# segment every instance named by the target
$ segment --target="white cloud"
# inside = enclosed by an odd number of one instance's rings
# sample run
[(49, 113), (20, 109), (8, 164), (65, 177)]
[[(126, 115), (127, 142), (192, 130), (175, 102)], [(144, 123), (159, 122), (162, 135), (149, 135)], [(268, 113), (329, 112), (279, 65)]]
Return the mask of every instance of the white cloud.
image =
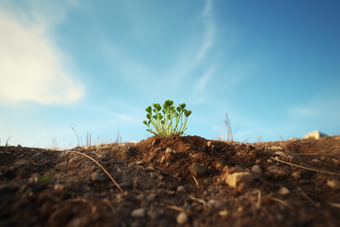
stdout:
[(210, 69), (204, 73), (202, 77), (199, 78), (197, 82), (194, 86), (194, 91), (198, 93), (200, 93), (204, 91), (207, 84), (214, 73), (214, 69)]
[(215, 23), (213, 19), (212, 2), (211, 0), (206, 0), (206, 4), (205, 7), (202, 12), (203, 22), (205, 26), (205, 32), (203, 36), (203, 42), (196, 56), (196, 62), (198, 62), (202, 60), (205, 56), (210, 47), (213, 45), (215, 32)]
[(25, 101), (37, 102), (42, 104), (59, 103), (67, 103), (76, 101), (82, 97), (82, 92), (81, 85), (76, 83), (65, 71), (62, 64), (63, 58), (54, 46), (52, 41), (47, 34), (48, 20), (46, 20), (36, 11), (31, 12), (36, 21), (31, 21), (26, 17), (22, 17), (21, 13), (2, 10), (0, 14), (0, 102), (11, 105)]

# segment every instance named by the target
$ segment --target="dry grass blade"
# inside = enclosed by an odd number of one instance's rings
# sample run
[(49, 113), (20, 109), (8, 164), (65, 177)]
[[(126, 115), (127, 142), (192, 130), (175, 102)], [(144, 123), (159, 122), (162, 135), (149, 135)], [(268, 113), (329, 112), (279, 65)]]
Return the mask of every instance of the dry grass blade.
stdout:
[(287, 207), (292, 208), (292, 206), (291, 206), (286, 202), (277, 198), (271, 197), (271, 199), (278, 202)]
[(303, 192), (301, 192), (302, 195), (313, 204), (315, 205), (314, 201), (313, 201)]
[(284, 141), (284, 140), (281, 136), (279, 132), (277, 132), (282, 141)]
[(176, 211), (186, 212), (186, 210), (180, 207), (168, 205), (167, 207), (171, 209), (178, 210)]
[(258, 138), (257, 142), (259, 145), (260, 141), (261, 136), (262, 137), (261, 134)]
[(75, 133), (77, 137), (78, 142), (78, 146), (80, 146), (79, 136), (78, 135), (74, 128), (71, 126), (70, 125), (71, 128)]
[(199, 184), (195, 177), (193, 175), (193, 178), (199, 188)]
[(339, 173), (330, 172), (316, 169), (305, 167), (298, 165), (283, 161), (276, 158), (271, 157), (271, 159), (284, 163), (290, 165), (301, 168), (317, 172), (325, 173), (329, 174), (340, 175)]
[(193, 200), (204, 204), (205, 207), (207, 204), (204, 200), (193, 197), (195, 196), (189, 195), (189, 197)]
[(124, 192), (121, 188), (112, 177), (106, 170), (105, 168), (101, 166), (98, 162), (91, 157), (83, 153), (75, 151), (71, 151), (80, 155), (83, 155), (88, 158), (95, 162), (98, 166), (100, 166), (103, 170), (110, 178), (113, 182), (118, 188), (121, 192), (121, 193), (125, 193)]
[(111, 202), (110, 202), (106, 197), (103, 201), (109, 206), (113, 214), (114, 213), (115, 213), (114, 207), (113, 206)]
[(340, 208), (340, 204), (338, 203), (331, 203), (329, 202), (327, 203), (335, 207)]
[(8, 142), (11, 136), (9, 136), (6, 142), (5, 148), (7, 151)]
[(256, 206), (258, 209), (261, 205), (261, 191), (260, 190), (256, 190), (254, 191), (258, 193), (258, 197), (257, 201)]
[(225, 120), (226, 125), (228, 130), (227, 135), (227, 141), (229, 141), (229, 135), (232, 135), (230, 136), (231, 140), (231, 145), (233, 140), (231, 125), (230, 126), (230, 122), (227, 114), (226, 112), (226, 116), (227, 120)]

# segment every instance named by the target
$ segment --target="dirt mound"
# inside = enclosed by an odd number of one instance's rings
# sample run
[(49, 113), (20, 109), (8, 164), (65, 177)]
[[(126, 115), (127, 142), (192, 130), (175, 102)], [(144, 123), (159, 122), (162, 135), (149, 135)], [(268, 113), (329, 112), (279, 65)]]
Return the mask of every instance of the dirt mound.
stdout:
[[(254, 144), (228, 143), (224, 141), (208, 140), (198, 136), (176, 136), (162, 138), (153, 136), (138, 143), (111, 144), (76, 148), (62, 151), (21, 147), (0, 147), (0, 226), (176, 226), (180, 224), (186, 226), (340, 226), (339, 216), (340, 212), (340, 136), (326, 137), (318, 140), (312, 139), (273, 142)], [(118, 184), (123, 193), (99, 166), (78, 152), (88, 155), (100, 163)]]

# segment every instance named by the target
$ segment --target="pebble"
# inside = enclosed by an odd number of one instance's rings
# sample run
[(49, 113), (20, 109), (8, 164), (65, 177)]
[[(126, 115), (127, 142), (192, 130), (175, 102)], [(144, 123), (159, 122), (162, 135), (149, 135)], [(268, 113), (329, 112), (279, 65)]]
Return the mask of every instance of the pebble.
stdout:
[(157, 179), (159, 175), (158, 174), (154, 172), (150, 172), (150, 178), (155, 179), (156, 177)]
[(317, 163), (321, 161), (318, 159), (313, 159), (312, 161)]
[(286, 154), (284, 152), (280, 151), (276, 151), (275, 154), (278, 155), (282, 156), (286, 156)]
[(54, 186), (54, 190), (63, 190), (64, 189), (64, 185), (60, 184), (55, 184)]
[(119, 182), (119, 186), (123, 189), (128, 189), (132, 188), (132, 184), (133, 186), (132, 182), (128, 181), (120, 183)]
[(91, 176), (92, 181), (103, 181), (106, 179), (98, 172), (93, 172), (92, 171)]
[(185, 193), (186, 191), (185, 187), (183, 186), (178, 186), (177, 189), (178, 192), (182, 192)]
[(155, 171), (156, 171), (154, 167), (151, 165), (147, 167), (146, 170), (154, 172)]
[(192, 172), (194, 176), (198, 177), (203, 176), (207, 173), (207, 168), (204, 166), (200, 164), (194, 163), (195, 164), (191, 165), (191, 172)]
[(326, 159), (326, 157), (321, 157), (320, 159), (321, 161), (325, 161)]
[(258, 165), (261, 163), (261, 159), (256, 159), (255, 164)]
[(287, 178), (290, 174), (286, 171), (285, 170), (275, 166), (271, 166), (266, 170), (269, 170), (267, 171), (271, 173), (278, 179), (283, 179)]
[(212, 145), (211, 141), (208, 141), (207, 144), (208, 148), (209, 147)]
[(160, 147), (157, 148), (153, 150), (155, 151), (152, 152), (157, 153), (160, 151), (161, 151), (162, 148)]
[(144, 161), (139, 161), (135, 163), (138, 165), (145, 165), (147, 163)]
[(245, 186), (251, 184), (254, 179), (254, 178), (250, 173), (238, 172), (237, 173), (229, 174), (227, 176), (226, 183), (230, 186), (235, 188), (237, 185), (242, 184)]
[(271, 164), (275, 164), (274, 163), (272, 159), (268, 159), (267, 162), (267, 163)]
[(258, 165), (254, 165), (251, 170), (256, 173), (261, 174), (262, 172), (262, 170), (260, 166)]
[(290, 190), (285, 187), (281, 187), (278, 191), (279, 194), (284, 195), (291, 193), (290, 192)]
[(213, 208), (220, 208), (224, 206), (224, 205), (221, 201), (210, 199), (208, 202), (209, 205)]
[(331, 159), (331, 160), (334, 164), (338, 164), (339, 162), (339, 161), (335, 159)]
[(270, 149), (273, 150), (279, 150), (277, 151), (281, 150), (284, 150), (282, 147), (278, 146), (271, 146)]
[(331, 181), (327, 181), (327, 185), (333, 189), (340, 189), (340, 181), (338, 180), (333, 180)]
[(225, 216), (228, 215), (229, 212), (226, 210), (221, 210), (223, 211), (219, 211), (219, 215), (221, 216)]
[(180, 212), (176, 219), (178, 224), (181, 224), (179, 225), (186, 223), (188, 220), (188, 215), (184, 212)]
[(301, 172), (295, 172), (294, 171), (293, 176), (295, 180), (300, 180), (302, 177), (300, 173)]
[(143, 208), (138, 208), (140, 209), (136, 209), (132, 211), (131, 216), (131, 217), (136, 218), (142, 218), (144, 217), (146, 212), (145, 211)]
[(166, 150), (167, 153), (173, 153), (173, 150), (169, 147), (167, 147)]

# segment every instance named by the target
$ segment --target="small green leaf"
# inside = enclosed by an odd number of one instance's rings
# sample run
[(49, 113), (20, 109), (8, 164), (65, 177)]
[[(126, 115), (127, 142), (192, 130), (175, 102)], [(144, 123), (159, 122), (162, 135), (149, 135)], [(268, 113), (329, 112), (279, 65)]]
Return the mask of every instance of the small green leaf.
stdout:
[(184, 114), (185, 114), (186, 117), (189, 117), (191, 115), (192, 111), (190, 110), (186, 110)]

